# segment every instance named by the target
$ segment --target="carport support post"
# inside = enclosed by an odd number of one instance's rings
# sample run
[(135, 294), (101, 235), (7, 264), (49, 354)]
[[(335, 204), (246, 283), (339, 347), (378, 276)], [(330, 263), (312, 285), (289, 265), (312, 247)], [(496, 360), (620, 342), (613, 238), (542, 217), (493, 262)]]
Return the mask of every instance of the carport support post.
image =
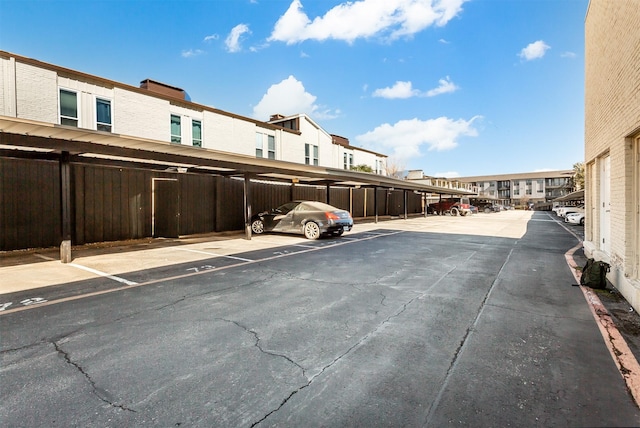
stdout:
[(404, 202), (403, 200), (404, 208), (404, 219), (406, 220), (408, 219), (407, 198), (408, 198), (407, 194), (407, 190), (405, 189), (403, 192)]
[(59, 167), (60, 173), (60, 182), (61, 214), (62, 240), (60, 247), (60, 259), (62, 263), (69, 263), (72, 261), (71, 246), (71, 188), (70, 165), (70, 156), (69, 152), (63, 151), (60, 157)]
[(377, 224), (378, 222), (378, 186), (374, 187), (374, 206), (375, 218), (374, 222)]
[(252, 215), (251, 202), (251, 185), (250, 178), (251, 178), (249, 174), (244, 174), (244, 208), (245, 230), (245, 239), (251, 240), (251, 219)]
[(328, 182), (326, 185), (326, 203), (330, 205), (330, 185)]
[(427, 194), (423, 192), (422, 195), (422, 204), (423, 214), (426, 219), (427, 215)]

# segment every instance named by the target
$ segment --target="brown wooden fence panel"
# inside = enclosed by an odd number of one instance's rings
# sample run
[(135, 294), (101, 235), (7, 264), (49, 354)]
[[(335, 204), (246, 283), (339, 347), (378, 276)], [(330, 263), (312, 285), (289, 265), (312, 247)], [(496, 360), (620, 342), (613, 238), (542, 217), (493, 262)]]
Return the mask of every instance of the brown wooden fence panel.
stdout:
[(262, 182), (252, 182), (251, 201), (252, 214), (256, 214), (261, 212), (268, 211), (296, 198), (291, 197), (292, 190), (291, 185), (273, 184)]
[(215, 204), (216, 196), (216, 181), (214, 176), (190, 174), (179, 174), (178, 177), (180, 184), (180, 235), (184, 235), (211, 232), (215, 231), (216, 208)]
[(243, 180), (222, 177), (218, 177), (216, 181), (217, 188), (216, 213), (217, 222), (216, 223), (216, 232), (224, 231), (239, 230), (244, 230), (244, 184)]
[(74, 197), (73, 206), (73, 222), (75, 226), (72, 241), (76, 244), (139, 238), (151, 236), (151, 180), (154, 175), (165, 175), (161, 173), (137, 169), (117, 168), (89, 165), (72, 164), (73, 192)]
[(60, 199), (59, 163), (55, 161), (29, 160), (6, 158), (0, 158), (0, 250), (9, 250), (58, 246), (61, 240)]

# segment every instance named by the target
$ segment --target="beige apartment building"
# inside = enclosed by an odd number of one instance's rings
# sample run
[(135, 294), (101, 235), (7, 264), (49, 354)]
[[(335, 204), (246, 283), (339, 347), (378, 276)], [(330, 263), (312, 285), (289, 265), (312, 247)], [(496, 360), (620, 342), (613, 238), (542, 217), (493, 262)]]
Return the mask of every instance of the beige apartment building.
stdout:
[(559, 170), (555, 171), (534, 172), (466, 177), (455, 178), (460, 182), (472, 185), (474, 190), (477, 194), (477, 198), (505, 206), (526, 206), (530, 204), (537, 205), (549, 203), (558, 198), (570, 194), (574, 189), (573, 176), (574, 170)]
[(636, 310), (640, 310), (640, 2), (636, 0), (590, 0), (585, 22), (585, 182), (586, 218), (584, 248), (587, 256), (607, 262), (612, 266), (608, 278)]

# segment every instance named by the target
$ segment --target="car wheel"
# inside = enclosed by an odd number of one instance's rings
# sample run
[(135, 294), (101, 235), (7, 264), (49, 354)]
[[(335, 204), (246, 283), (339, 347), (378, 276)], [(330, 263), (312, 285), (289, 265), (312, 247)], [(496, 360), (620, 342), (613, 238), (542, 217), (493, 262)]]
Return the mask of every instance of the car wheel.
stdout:
[(451, 208), (450, 212), (452, 216), (458, 216), (459, 212), (457, 208)]
[(257, 219), (252, 222), (251, 227), (252, 232), (256, 234), (262, 234), (264, 231), (264, 224), (262, 220), (258, 219)]
[(486, 213), (490, 213), (491, 211), (491, 209), (487, 207), (487, 208), (484, 209), (485, 214)]
[(580, 221), (580, 225), (584, 226), (584, 218), (581, 218)]
[(312, 240), (315, 240), (319, 238), (321, 234), (319, 226), (314, 222), (312, 221), (308, 221), (304, 226), (304, 234), (305, 238)]

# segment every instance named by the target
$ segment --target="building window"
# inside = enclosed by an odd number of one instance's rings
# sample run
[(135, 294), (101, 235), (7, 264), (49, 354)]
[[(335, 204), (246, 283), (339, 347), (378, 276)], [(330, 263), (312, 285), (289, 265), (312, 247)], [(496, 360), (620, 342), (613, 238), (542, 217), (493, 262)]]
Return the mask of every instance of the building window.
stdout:
[(111, 100), (100, 99), (96, 99), (96, 116), (97, 130), (99, 131), (112, 132), (112, 123), (111, 104)]
[(344, 153), (343, 156), (343, 169), (348, 169), (348, 158), (347, 153)]
[(263, 157), (263, 147), (264, 149), (263, 140), (263, 135), (260, 133), (256, 133), (256, 157), (262, 158)]
[(353, 154), (349, 154), (349, 169), (354, 166), (353, 158)]
[(197, 120), (192, 120), (192, 145), (196, 147), (202, 147), (202, 126), (201, 121)]
[(78, 127), (78, 114), (77, 93), (68, 90), (60, 89), (60, 124), (63, 125)]
[(171, 115), (171, 143), (174, 143), (181, 144), (181, 117), (177, 115)]
[(268, 137), (268, 158), (271, 159), (276, 159), (275, 139), (275, 137), (270, 135)]
[(309, 165), (313, 165), (317, 166), (318, 164), (318, 146), (316, 145), (312, 145), (307, 143), (306, 145), (305, 143), (305, 164)]

